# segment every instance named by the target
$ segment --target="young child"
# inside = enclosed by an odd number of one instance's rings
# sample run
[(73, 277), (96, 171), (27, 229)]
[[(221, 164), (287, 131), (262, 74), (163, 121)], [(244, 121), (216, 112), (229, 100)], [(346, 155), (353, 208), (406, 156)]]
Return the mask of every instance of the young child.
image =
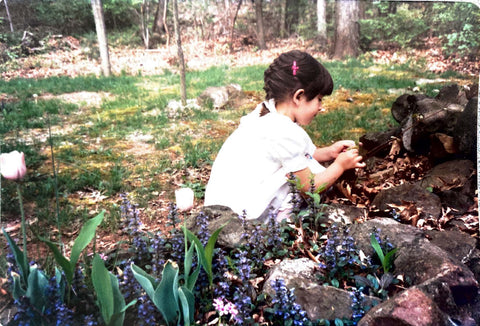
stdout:
[[(288, 219), (290, 212), (290, 201), (291, 197), (287, 178), (291, 173), (301, 181), (302, 191), (310, 191), (312, 178), (316, 188), (323, 187), (327, 190), (347, 169), (360, 168), (365, 166), (356, 149), (350, 149), (356, 142), (344, 140), (323, 148), (317, 148), (301, 126), (308, 125), (322, 109), (322, 97), (332, 94), (333, 82), (328, 71), (315, 59), (307, 53), (295, 50), (279, 55), (264, 73), (264, 89), (266, 93), (266, 101), (258, 105), (255, 110), (241, 119), (239, 127), (233, 132), (223, 145), (212, 167), (211, 175), (205, 192), (205, 205), (221, 205), (229, 207), (238, 214), (245, 212), (248, 219), (266, 220), (270, 211), (277, 214), (277, 220)], [(318, 163), (333, 160), (332, 164), (325, 168)]]

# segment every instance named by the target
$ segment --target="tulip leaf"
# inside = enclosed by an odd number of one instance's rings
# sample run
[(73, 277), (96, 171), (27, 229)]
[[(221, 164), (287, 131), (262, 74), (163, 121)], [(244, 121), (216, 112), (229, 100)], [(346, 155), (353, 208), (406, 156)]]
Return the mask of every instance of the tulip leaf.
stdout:
[(222, 230), (228, 223), (228, 222), (218, 228), (211, 236), (208, 241), (206, 246), (205, 247), (205, 257), (207, 268), (207, 272), (206, 270), (210, 283), (211, 286), (213, 282), (212, 259), (213, 261), (214, 248), (219, 235)]
[(114, 308), (114, 312), (111, 317), (109, 326), (123, 326), (125, 316), (125, 312), (128, 307), (132, 306), (137, 302), (134, 300), (127, 305), (126, 304), (123, 296), (120, 290), (118, 280), (116, 276), (109, 272), (109, 273), (113, 295)]
[(56, 261), (62, 268), (64, 272), (69, 286), (72, 284), (75, 270), (80, 254), (91, 241), (95, 234), (97, 226), (101, 223), (104, 217), (104, 210), (95, 217), (87, 221), (82, 228), (72, 247), (71, 253), (70, 260), (69, 260), (61, 253), (56, 244), (46, 239), (40, 238), (52, 251)]
[(198, 258), (201, 254), (199, 251), (199, 247), (194, 243), (192, 243), (192, 244), (187, 252), (185, 256), (184, 263), (184, 276), (186, 285), (188, 289), (192, 290), (194, 287), (201, 269), (201, 263), (197, 264), (196, 268), (193, 273), (189, 274), (192, 266), (193, 254), (193, 249), (196, 249), (197, 254)]
[(125, 305), (125, 300), (120, 290), (117, 277), (107, 270), (103, 261), (97, 253), (94, 257), (92, 264), (92, 281), (98, 300), (98, 304), (104, 321), (107, 326), (122, 326), (124, 322), (125, 312), (127, 308), (135, 304), (137, 300), (134, 300), (127, 305)]
[(47, 303), (45, 292), (49, 284), (48, 278), (46, 277), (44, 273), (37, 268), (33, 266), (29, 274), (28, 281), (28, 285), (27, 290), (25, 295), (29, 300), (30, 304), (31, 304), (39, 311), (43, 311), (45, 306)]
[(55, 259), (60, 266), (63, 270), (67, 279), (68, 284), (72, 284), (74, 274), (74, 270), (69, 260), (61, 253), (56, 244), (46, 239), (40, 237), (38, 238), (42, 241), (49, 247), (53, 254)]
[(96, 231), (97, 226), (101, 223), (104, 217), (104, 210), (95, 217), (87, 221), (82, 228), (79, 235), (76, 239), (72, 247), (70, 259), (70, 264), (74, 270), (80, 255), (84, 248), (90, 243), (94, 236)]
[(2, 230), (6, 238), (13, 253), (15, 261), (19, 269), (22, 276), (22, 279), (25, 285), (28, 284), (29, 267), (26, 255), (26, 253), (22, 252), (16, 244), (15, 242), (9, 235), (5, 230), (3, 227)]
[[(195, 244), (192, 243), (192, 244), (188, 250), (185, 255), (184, 262), (184, 271), (185, 279), (187, 279), (191, 269), (192, 265), (193, 257), (193, 253), (195, 248)], [(185, 244), (186, 246), (188, 245), (186, 244)]]
[(383, 252), (383, 251), (380, 246), (378, 241), (375, 236), (376, 235), (372, 233), (371, 236), (371, 244), (373, 248), (377, 254), (379, 258), (382, 265), (385, 259)]
[(96, 293), (98, 298), (98, 305), (99, 305), (102, 317), (106, 325), (109, 325), (111, 319), (114, 312), (114, 300), (110, 277), (108, 270), (105, 267), (103, 261), (98, 254), (95, 254), (92, 264), (92, 282)]
[(204, 248), (198, 237), (189, 230), (182, 226), (183, 231), (187, 236), (190, 241), (194, 242), (197, 247), (197, 254), (199, 259), (199, 263), (201, 264), (205, 271), (209, 280), (211, 286), (213, 282), (213, 276), (212, 263), (215, 245), (219, 235), (222, 230), (228, 223), (225, 223), (216, 230), (210, 237), (205, 247)]
[(199, 262), (204, 268), (208, 276), (208, 271), (206, 267), (206, 263), (207, 261), (205, 255), (205, 250), (202, 244), (196, 235), (186, 228), (186, 227), (182, 226), (182, 229), (185, 234), (190, 241), (194, 244), (195, 244)]
[(19, 300), (21, 297), (25, 296), (25, 290), (22, 286), (22, 282), (19, 274), (11, 272), (12, 276), (11, 274), (13, 280), (12, 295), (15, 300)]
[(390, 269), (392, 266), (395, 255), (397, 248), (394, 249), (386, 253), (386, 256), (384, 253), (382, 248), (381, 248), (379, 243), (374, 234), (372, 232), (371, 237), (371, 244), (378, 256), (382, 265), (382, 266), (384, 273), (388, 273)]
[(194, 295), (193, 294), (189, 289), (184, 286), (183, 286), (178, 289), (179, 297), (181, 304), (183, 320), (183, 324), (186, 325), (190, 325), (194, 323), (195, 301)]
[(162, 274), (162, 278), (159, 285), (155, 291), (153, 301), (156, 306), (159, 310), (167, 323), (169, 325), (175, 321), (178, 317), (179, 312), (178, 295), (178, 274), (179, 272), (178, 267), (175, 263), (168, 261), (165, 265)]

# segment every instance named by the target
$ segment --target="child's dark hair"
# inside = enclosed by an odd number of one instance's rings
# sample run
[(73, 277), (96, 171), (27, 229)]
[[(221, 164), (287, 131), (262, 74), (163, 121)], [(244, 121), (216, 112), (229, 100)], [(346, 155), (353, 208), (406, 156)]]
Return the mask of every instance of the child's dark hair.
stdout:
[(264, 73), (264, 89), (266, 92), (266, 99), (275, 99), (277, 103), (281, 103), (287, 98), (292, 95), (299, 89), (304, 89), (307, 100), (310, 101), (318, 95), (330, 95), (333, 90), (333, 81), (329, 72), (314, 58), (308, 53), (297, 50), (293, 50), (282, 54), (270, 65)]

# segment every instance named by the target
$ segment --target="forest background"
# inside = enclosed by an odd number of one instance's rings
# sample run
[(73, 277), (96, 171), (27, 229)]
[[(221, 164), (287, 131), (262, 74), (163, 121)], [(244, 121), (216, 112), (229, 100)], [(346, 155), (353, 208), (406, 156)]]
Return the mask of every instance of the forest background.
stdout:
[[(219, 42), (231, 52), (247, 48), (252, 52), (265, 49), (285, 39), (294, 39), (301, 44), (312, 39), (314, 49), (324, 52), (334, 59), (357, 56), (370, 51), (393, 49), (398, 50), (409, 48), (418, 49), (427, 48), (433, 41), (440, 47), (445, 58), (474, 61), (479, 52), (478, 27), (478, 6), (468, 2), (438, 2), (364, 1), (291, 0), (253, 1), (234, 0), (214, 1), (202, 0), (198, 1), (178, 1), (178, 8), (181, 37), (184, 43), (199, 42)], [(147, 49), (156, 49), (175, 44), (174, 33), (174, 6), (166, 0), (107, 0), (99, 1), (35, 0), (31, 1), (10, 0), (1, 2), (1, 31), (0, 38), (3, 62), (25, 55), (27, 51), (38, 52), (48, 50), (47, 44), (39, 45), (45, 38), (62, 35), (80, 36), (83, 43), (96, 40), (90, 35), (96, 31), (92, 8), (101, 5), (104, 26), (108, 32), (110, 46), (143, 47)], [(99, 54), (94, 46), (89, 46), (92, 56), (97, 58)], [(222, 51), (218, 47), (209, 50)]]

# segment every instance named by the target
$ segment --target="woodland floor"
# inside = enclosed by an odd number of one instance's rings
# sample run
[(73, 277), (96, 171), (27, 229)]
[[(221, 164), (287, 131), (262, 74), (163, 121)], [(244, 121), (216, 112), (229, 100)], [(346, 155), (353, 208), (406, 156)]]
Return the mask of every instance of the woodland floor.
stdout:
[[(269, 50), (255, 51), (252, 46), (239, 48), (229, 54), (227, 44), (223, 42), (193, 42), (183, 45), (187, 65), (190, 70), (204, 69), (214, 65), (224, 64), (232, 66), (244, 66), (254, 64), (268, 64), (283, 51), (300, 48), (309, 52), (321, 60), (329, 58), (326, 54), (317, 51), (312, 43), (304, 42), (294, 39), (269, 44)], [(80, 48), (78, 40), (71, 38), (63, 40), (69, 43), (68, 49), (59, 49), (49, 53), (19, 59), (16, 68), (2, 73), (2, 79), (21, 78), (42, 78), (54, 76), (67, 76), (74, 77), (86, 74), (100, 74), (100, 67), (98, 61), (90, 57), (84, 48)], [(422, 176), (429, 167), (428, 159), (422, 158), (412, 158), (405, 157), (395, 160), (384, 160), (373, 167), (371, 171), (362, 172), (357, 178), (362, 182), (352, 186), (348, 180), (342, 181), (330, 201), (348, 201), (359, 206), (368, 206), (373, 196), (385, 185), (397, 184), (402, 178), (406, 179), (410, 178), (412, 169), (416, 171), (416, 176)], [(110, 56), (113, 74), (123, 73), (147, 75), (160, 74), (166, 69), (174, 70), (171, 65), (175, 63), (176, 53), (175, 45), (154, 50), (124, 48), (120, 49), (110, 48)], [(406, 52), (386, 51), (377, 51), (370, 54), (378, 63), (405, 63), (414, 56), (424, 61), (428, 69), (438, 73), (450, 70), (477, 76), (480, 70), (480, 63), (463, 58), (443, 58), (440, 50), (431, 44), (427, 49)], [(166, 196), (165, 192), (159, 191), (157, 199), (149, 202), (147, 207), (139, 210), (147, 230), (156, 231), (164, 225), (171, 197)], [(478, 235), (478, 211), (476, 203), (468, 214), (458, 217), (445, 212), (441, 223), (446, 223), (453, 218), (461, 220), (466, 231), (473, 235)], [(126, 236), (120, 231), (105, 230), (100, 232), (96, 245), (98, 251), (108, 252), (115, 249), (119, 240)], [(200, 180), (204, 183), (208, 181), (210, 166), (195, 170), (178, 172), (164, 177), (166, 183), (176, 185), (186, 172), (190, 178)], [(106, 94), (84, 93), (69, 94), (68, 101), (99, 105)], [(374, 183), (369, 175), (386, 168), (393, 168), (398, 172), (388, 179), (378, 179)], [(63, 240), (66, 244), (77, 236), (81, 225), (76, 224), (63, 231)], [(20, 237), (19, 219), (12, 219), (3, 224), (15, 236)], [(143, 154), (154, 154), (154, 147), (145, 147), (145, 143), (140, 139), (135, 147), (138, 156), (139, 148)], [(29, 245), (29, 252), (42, 257), (44, 249), (32, 240)], [(430, 221), (420, 221), (423, 227), (437, 228), (442, 226)], [(91, 202), (102, 201), (94, 193), (84, 194)], [(415, 212), (411, 212), (404, 218), (411, 220), (415, 218)], [(0, 294), (7, 294), (1, 285), (5, 280), (0, 278)], [(0, 299), (0, 315), (5, 302)], [(202, 202), (196, 202), (196, 210), (202, 206)], [(136, 139), (129, 139), (135, 145)]]

